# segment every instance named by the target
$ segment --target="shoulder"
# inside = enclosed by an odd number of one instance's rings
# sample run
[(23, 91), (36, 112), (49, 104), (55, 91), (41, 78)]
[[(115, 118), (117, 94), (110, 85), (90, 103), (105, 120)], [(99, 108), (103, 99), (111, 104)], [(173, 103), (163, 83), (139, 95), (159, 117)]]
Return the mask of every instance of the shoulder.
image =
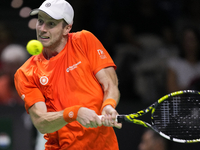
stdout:
[(18, 72), (24, 72), (24, 74), (29, 74), (32, 70), (33, 72), (34, 68), (37, 68), (37, 62), (41, 60), (40, 59), (39, 55), (34, 55), (36, 56), (31, 56), (17, 71)]
[(69, 34), (69, 38), (70, 36), (73, 40), (80, 39), (94, 38), (96, 38), (94, 34), (89, 31), (85, 30), (81, 30), (83, 31), (74, 32)]
[(27, 67), (31, 65), (36, 65), (36, 63), (40, 60), (40, 56), (38, 55), (33, 55), (35, 56), (31, 56), (22, 66), (23, 67)]

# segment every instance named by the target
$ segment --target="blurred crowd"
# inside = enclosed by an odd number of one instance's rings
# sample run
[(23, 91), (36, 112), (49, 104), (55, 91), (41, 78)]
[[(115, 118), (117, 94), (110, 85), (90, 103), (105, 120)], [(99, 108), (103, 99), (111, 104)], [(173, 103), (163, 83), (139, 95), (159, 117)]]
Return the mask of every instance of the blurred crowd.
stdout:
[(90, 20), (92, 27), (88, 27), (100, 40), (109, 52), (117, 65), (117, 72), (119, 79), (119, 86), (121, 93), (121, 99), (134, 102), (151, 103), (164, 95), (178, 90), (189, 89), (200, 89), (199, 84), (200, 69), (199, 56), (200, 41), (199, 37), (200, 27), (200, 0), (133, 0), (135, 1), (127, 0), (109, 0), (111, 1), (104, 0), (93, 2), (95, 6), (94, 14)]
[(14, 82), (14, 75), (17, 69), (28, 59), (29, 55), (25, 48), (26, 47), (22, 45), (17, 43), (14, 43), (14, 36), (11, 34), (13, 34), (6, 24), (0, 23), (0, 105), (11, 106), (19, 105), (23, 105), (23, 101), (22, 100), (18, 95), (15, 89)]

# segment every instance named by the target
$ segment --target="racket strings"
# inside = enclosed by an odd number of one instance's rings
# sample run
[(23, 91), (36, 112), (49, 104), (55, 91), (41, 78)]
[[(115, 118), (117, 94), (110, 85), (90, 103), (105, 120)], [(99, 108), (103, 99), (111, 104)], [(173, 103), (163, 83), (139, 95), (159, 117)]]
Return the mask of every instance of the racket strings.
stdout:
[(155, 111), (153, 115), (153, 123), (156, 128), (167, 135), (169, 135), (172, 137), (183, 139), (199, 139), (200, 137), (200, 96), (198, 95), (194, 97), (195, 96), (186, 95), (182, 94), (184, 95), (179, 95), (170, 97), (157, 106)]

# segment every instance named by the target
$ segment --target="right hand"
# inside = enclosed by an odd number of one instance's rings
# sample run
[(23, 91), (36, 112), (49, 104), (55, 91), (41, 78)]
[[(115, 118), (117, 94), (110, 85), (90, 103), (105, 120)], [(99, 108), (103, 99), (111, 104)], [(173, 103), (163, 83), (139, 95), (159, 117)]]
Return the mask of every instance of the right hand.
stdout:
[(115, 127), (119, 129), (123, 128), (122, 127), (122, 123), (118, 123), (116, 120), (116, 116), (119, 115), (115, 109), (110, 105), (108, 105), (104, 107), (102, 111), (102, 115), (101, 119), (102, 118), (101, 120), (104, 126), (110, 126)]
[(87, 128), (95, 128), (102, 125), (100, 118), (98, 116), (94, 110), (89, 109), (85, 107), (81, 107), (78, 111), (77, 117), (76, 120), (82, 125)]

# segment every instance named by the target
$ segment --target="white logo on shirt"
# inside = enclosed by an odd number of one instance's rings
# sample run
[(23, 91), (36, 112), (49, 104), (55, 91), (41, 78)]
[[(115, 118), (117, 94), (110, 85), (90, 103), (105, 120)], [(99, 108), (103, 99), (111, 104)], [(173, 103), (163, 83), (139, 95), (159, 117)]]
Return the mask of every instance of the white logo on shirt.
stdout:
[(103, 59), (107, 58), (103, 51), (104, 50), (98, 49), (97, 51), (99, 55), (101, 58), (102, 59)]
[(73, 65), (68, 67), (66, 70), (68, 72), (74, 70), (76, 67), (77, 69), (77, 67), (81, 62), (80, 60), (79, 62)]
[(40, 83), (43, 85), (46, 85), (48, 82), (48, 78), (46, 76), (42, 76), (40, 79)]

